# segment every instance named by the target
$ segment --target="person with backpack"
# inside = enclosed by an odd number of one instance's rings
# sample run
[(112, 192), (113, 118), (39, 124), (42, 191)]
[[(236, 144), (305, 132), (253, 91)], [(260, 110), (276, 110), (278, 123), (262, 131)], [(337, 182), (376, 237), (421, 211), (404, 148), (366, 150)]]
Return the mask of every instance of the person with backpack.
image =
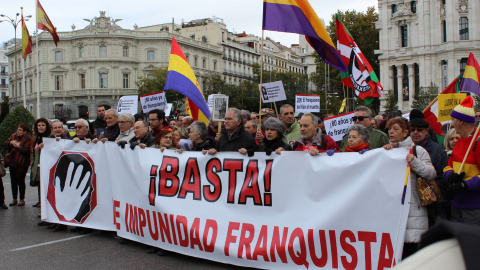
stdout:
[(331, 137), (325, 134), (322, 134), (321, 130), (317, 127), (318, 123), (318, 119), (314, 114), (308, 113), (304, 114), (300, 120), (300, 131), (301, 135), (294, 143), (292, 147), (294, 151), (305, 151), (309, 152), (312, 156), (327, 152), (330, 156), (337, 151), (339, 151), (339, 147)]

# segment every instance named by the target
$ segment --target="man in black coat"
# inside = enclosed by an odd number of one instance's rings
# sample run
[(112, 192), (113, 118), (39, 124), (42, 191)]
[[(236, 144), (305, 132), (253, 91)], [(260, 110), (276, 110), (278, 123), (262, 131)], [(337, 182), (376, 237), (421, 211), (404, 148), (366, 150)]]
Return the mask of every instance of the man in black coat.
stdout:
[(216, 143), (216, 148), (208, 150), (209, 154), (214, 154), (218, 151), (224, 152), (225, 151), (237, 151), (242, 148), (245, 148), (250, 155), (259, 148), (258, 147), (254, 139), (250, 133), (244, 129), (243, 123), (243, 119), (240, 110), (236, 109), (231, 109), (226, 112), (225, 118), (224, 129), (222, 129), (221, 133), (218, 133), (215, 139)]
[[(95, 121), (93, 121), (90, 125), (97, 131), (96, 136), (99, 136), (105, 129), (107, 125), (105, 119), (105, 107), (102, 105), (97, 107), (97, 117)], [(93, 135), (93, 129), (91, 132), (92, 132)]]

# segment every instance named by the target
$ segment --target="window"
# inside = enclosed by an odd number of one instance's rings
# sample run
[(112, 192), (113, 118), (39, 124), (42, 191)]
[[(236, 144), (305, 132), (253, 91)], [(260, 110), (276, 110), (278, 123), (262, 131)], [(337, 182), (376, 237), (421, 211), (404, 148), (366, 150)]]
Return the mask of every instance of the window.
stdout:
[(401, 47), (407, 47), (408, 45), (408, 29), (407, 25), (404, 25), (400, 27), (401, 33)]
[(127, 73), (123, 73), (123, 88), (129, 88), (129, 74)]
[(99, 47), (99, 56), (102, 57), (106, 57), (107, 55), (107, 47), (102, 45), (102, 46)]
[(198, 57), (194, 57), (194, 67), (197, 67), (198, 63)]
[(217, 69), (217, 63), (215, 60), (213, 63), (213, 70), (216, 71)]
[(85, 81), (85, 74), (79, 74), (80, 85), (80, 89), (84, 89), (86, 88)]
[(108, 74), (106, 73), (100, 73), (99, 75), (100, 79), (99, 83), (100, 83), (99, 87), (102, 88), (107, 88), (108, 86)]
[(63, 75), (55, 75), (55, 90), (63, 90)]
[(56, 51), (55, 54), (55, 62), (61, 62), (63, 61), (62, 57), (63, 58), (62, 52), (60, 51)]
[(29, 93), (33, 93), (33, 81), (31, 78), (29, 81)]
[(442, 40), (443, 42), (447, 42), (447, 27), (446, 20), (443, 20), (442, 23)]
[(155, 76), (151, 74), (148, 74), (147, 77), (149, 79), (155, 79)]
[(153, 51), (147, 51), (147, 61), (155, 61), (155, 52)]
[(398, 5), (394, 4), (392, 6), (392, 17), (393, 15), (397, 10), (397, 6)]
[(129, 48), (127, 46), (123, 46), (123, 57), (128, 57)]
[(79, 58), (84, 58), (85, 56), (85, 49), (82, 45), (82, 47), (79, 47)]
[(469, 40), (469, 35), (468, 22), (468, 18), (466, 17), (461, 17), (460, 20), (460, 28), (459, 32), (460, 36), (460, 40)]
[(202, 67), (205, 68), (206, 68), (206, 59), (203, 59)]
[(411, 1), (411, 11), (412, 13), (416, 13), (417, 9), (416, 1)]
[(465, 69), (466, 69), (466, 65), (467, 65), (468, 58), (462, 58), (460, 61), (460, 75), (463, 77)]

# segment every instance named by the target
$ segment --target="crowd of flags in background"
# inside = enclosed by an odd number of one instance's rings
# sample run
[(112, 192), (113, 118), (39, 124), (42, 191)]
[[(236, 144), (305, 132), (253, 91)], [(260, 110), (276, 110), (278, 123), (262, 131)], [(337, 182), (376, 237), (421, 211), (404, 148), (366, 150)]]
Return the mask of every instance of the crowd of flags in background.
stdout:
[[(375, 73), (348, 30), (337, 15), (336, 22), (337, 48), (336, 49), (329, 35), (321, 21), (307, 0), (263, 0), (263, 17), (262, 30), (267, 30), (303, 34), (311, 46), (326, 63), (341, 71), (342, 84), (355, 90), (356, 94), (368, 104), (376, 97), (381, 97), (383, 89)], [(165, 90), (174, 90), (186, 96), (190, 114), (196, 120), (207, 122), (210, 116), (210, 112), (202, 91), (190, 65), (176, 40), (172, 38), (171, 54), (165, 86)], [(480, 97), (480, 67), (474, 55), (470, 53), (462, 81), (459, 75), (441, 94), (464, 92), (472, 92)], [(37, 1), (37, 23), (38, 29), (50, 32), (56, 45), (59, 41), (59, 37), (54, 26), (38, 0)], [(434, 129), (437, 134), (441, 136), (441, 125), (437, 121), (437, 112), (435, 108), (438, 97), (424, 110), (426, 119)], [(32, 41), (22, 15), (22, 55), (24, 59), (32, 52)]]

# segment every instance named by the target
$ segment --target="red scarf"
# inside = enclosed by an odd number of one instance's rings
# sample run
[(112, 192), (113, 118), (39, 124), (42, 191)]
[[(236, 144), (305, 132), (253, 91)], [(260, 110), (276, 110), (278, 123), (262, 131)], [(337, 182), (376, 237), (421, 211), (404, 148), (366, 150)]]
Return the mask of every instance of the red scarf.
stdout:
[(362, 150), (368, 149), (370, 146), (368, 142), (366, 143), (362, 143), (358, 145), (352, 146), (354, 147), (349, 147), (348, 144), (345, 148), (345, 151), (343, 152), (358, 152)]

